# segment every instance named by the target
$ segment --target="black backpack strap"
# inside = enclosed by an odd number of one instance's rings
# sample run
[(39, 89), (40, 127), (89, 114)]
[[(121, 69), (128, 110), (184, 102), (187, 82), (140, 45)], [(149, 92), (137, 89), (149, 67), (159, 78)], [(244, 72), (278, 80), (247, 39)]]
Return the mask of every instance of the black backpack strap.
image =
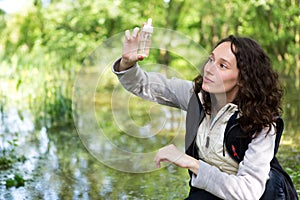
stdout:
[(238, 114), (238, 111), (236, 111), (229, 119), (226, 126), (224, 134), (223, 145), (223, 156), (225, 156), (225, 147), (226, 139), (230, 128), (231, 129), (233, 127), (235, 126), (233, 125), (237, 125), (236, 119)]
[[(187, 154), (195, 158), (195, 159), (199, 159), (198, 152), (198, 150), (195, 139), (199, 128), (200, 123), (201, 123), (205, 116), (205, 114), (202, 105), (198, 96), (198, 94), (193, 93), (189, 101), (186, 118), (186, 127), (185, 144), (185, 148), (186, 154)], [(189, 184), (190, 186), (190, 195), (200, 191), (200, 189), (192, 186), (191, 183), (191, 179), (193, 172), (189, 170), (188, 170), (190, 178)]]
[(205, 116), (205, 114), (202, 105), (198, 96), (198, 94), (193, 93), (189, 101), (186, 118), (186, 126), (185, 145), (185, 149), (187, 154), (197, 159), (198, 155), (197, 156), (198, 152), (195, 153), (196, 149), (195, 139), (197, 134), (200, 123), (202, 122)]
[(238, 114), (237, 110), (230, 118), (227, 123), (227, 125), (225, 129), (223, 143), (223, 156), (225, 156), (225, 148), (231, 157), (238, 163), (242, 161), (244, 157), (245, 153), (248, 148), (248, 145), (251, 141), (253, 139), (243, 132), (241, 128), (237, 118)]
[(277, 116), (276, 119), (276, 137), (275, 142), (274, 157), (277, 154), (280, 142), (284, 127), (284, 123), (281, 117)]

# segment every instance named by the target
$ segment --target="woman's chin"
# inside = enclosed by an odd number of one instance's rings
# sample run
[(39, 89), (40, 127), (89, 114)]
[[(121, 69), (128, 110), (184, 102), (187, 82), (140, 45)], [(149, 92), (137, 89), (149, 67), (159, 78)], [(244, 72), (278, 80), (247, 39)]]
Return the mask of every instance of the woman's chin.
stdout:
[(204, 85), (202, 85), (202, 90), (204, 90), (206, 92), (210, 93), (211, 91), (208, 86)]

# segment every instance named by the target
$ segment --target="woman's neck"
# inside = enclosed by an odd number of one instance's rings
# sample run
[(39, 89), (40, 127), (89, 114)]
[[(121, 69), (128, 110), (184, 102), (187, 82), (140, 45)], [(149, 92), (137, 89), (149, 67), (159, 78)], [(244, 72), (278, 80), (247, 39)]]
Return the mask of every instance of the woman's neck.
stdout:
[(227, 103), (226, 95), (222, 94), (223, 95), (217, 95), (215, 94), (211, 96), (211, 111), (212, 115), (216, 115), (221, 108), (225, 106), (228, 102)]

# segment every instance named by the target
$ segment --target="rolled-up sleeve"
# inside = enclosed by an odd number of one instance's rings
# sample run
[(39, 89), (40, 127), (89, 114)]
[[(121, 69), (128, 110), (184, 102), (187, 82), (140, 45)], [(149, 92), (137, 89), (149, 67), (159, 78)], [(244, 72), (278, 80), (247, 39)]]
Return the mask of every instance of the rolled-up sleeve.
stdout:
[(119, 72), (117, 70), (120, 60), (117, 60), (112, 67), (112, 71), (117, 75), (120, 82), (125, 89), (138, 96), (144, 99), (156, 102), (165, 105), (179, 108), (187, 111), (188, 102), (192, 94), (193, 85), (192, 81), (188, 81), (176, 78), (168, 78), (161, 73), (151, 72), (146, 72), (140, 68), (138, 64), (132, 67), (127, 70)]
[(261, 133), (255, 138), (252, 141), (249, 145), (242, 162), (240, 162), (237, 174), (233, 175), (228, 174), (221, 171), (215, 166), (210, 165), (200, 160), (200, 165), (199, 170), (197, 176), (195, 175), (192, 176), (192, 186), (206, 190), (214, 194), (219, 197), (227, 200), (236, 199), (241, 199), (254, 200), (259, 199), (262, 195), (265, 189), (265, 185), (269, 177), (270, 163), (274, 155), (275, 140), (276, 136), (273, 125), (267, 137), (266, 134), (268, 128), (263, 129)]

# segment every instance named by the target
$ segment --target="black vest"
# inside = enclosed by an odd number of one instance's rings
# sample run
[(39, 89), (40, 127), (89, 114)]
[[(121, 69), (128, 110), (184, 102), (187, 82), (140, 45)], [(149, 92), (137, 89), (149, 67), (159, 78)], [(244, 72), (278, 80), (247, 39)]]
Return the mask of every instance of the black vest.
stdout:
[[(187, 154), (199, 160), (197, 145), (196, 144), (196, 138), (199, 126), (204, 119), (205, 115), (203, 108), (198, 95), (193, 94), (189, 102), (187, 111), (186, 122), (185, 149)], [(237, 121), (237, 112), (230, 117), (228, 122), (224, 133), (223, 154), (225, 157), (225, 148), (231, 157), (238, 163), (242, 161), (251, 139), (241, 136), (242, 131)], [(283, 131), (284, 126), (283, 121), (279, 116), (276, 122), (276, 136), (274, 153), (274, 157), (271, 162), (271, 171), (275, 170), (278, 176), (274, 178), (281, 178), (284, 186), (284, 192), (287, 200), (293, 200), (298, 199), (297, 193), (289, 176), (282, 168), (279, 163), (275, 156), (278, 150), (281, 136)], [(261, 199), (265, 199), (266, 193), (275, 193), (273, 186), (267, 187), (272, 180), (271, 181), (271, 177), (267, 183), (265, 192)], [(190, 193), (197, 192), (198, 188), (193, 187), (190, 185), (191, 188)], [(189, 171), (190, 177), (193, 172)]]

